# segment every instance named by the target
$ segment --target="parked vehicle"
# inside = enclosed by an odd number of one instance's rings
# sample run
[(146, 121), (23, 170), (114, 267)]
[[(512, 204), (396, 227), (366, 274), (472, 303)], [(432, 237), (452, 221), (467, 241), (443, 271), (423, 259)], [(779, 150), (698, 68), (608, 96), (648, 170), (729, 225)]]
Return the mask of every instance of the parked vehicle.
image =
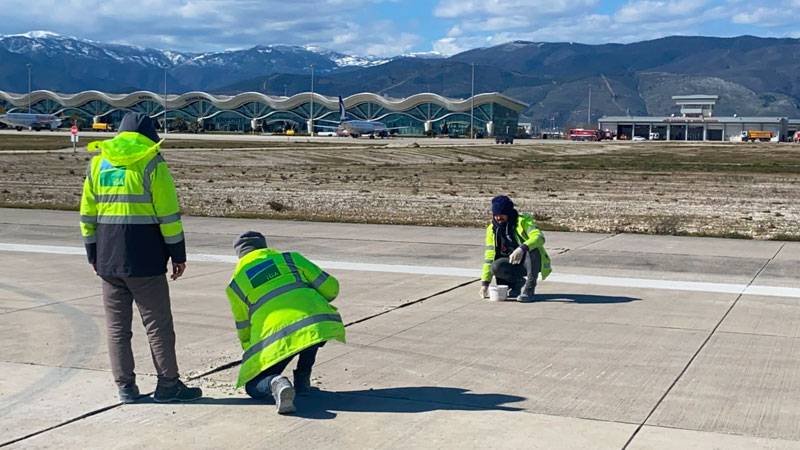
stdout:
[(768, 142), (773, 139), (774, 136), (772, 131), (752, 130), (748, 130), (741, 133), (741, 140), (744, 142), (753, 142), (757, 141), (762, 142)]
[(495, 143), (498, 144), (513, 144), (514, 142), (514, 136), (510, 134), (499, 134), (495, 136)]
[(599, 130), (594, 130), (578, 128), (574, 128), (569, 130), (569, 140), (576, 141), (597, 141), (601, 140), (601, 134)]
[(92, 124), (91, 130), (94, 131), (106, 131), (110, 132), (113, 131), (113, 125), (109, 123), (96, 122)]

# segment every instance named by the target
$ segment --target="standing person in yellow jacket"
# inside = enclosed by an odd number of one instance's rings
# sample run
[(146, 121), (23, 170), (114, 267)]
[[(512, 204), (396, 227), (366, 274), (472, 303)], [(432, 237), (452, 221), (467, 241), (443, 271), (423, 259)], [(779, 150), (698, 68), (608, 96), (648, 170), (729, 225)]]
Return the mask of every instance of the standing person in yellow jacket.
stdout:
[(492, 222), (486, 227), (485, 248), (485, 258), (482, 272), (480, 294), (481, 298), (486, 298), (491, 280), (495, 277), (497, 285), (509, 285), (509, 298), (515, 298), (520, 302), (529, 302), (534, 301), (535, 290), (540, 272), (543, 280), (551, 273), (551, 264), (549, 256), (544, 248), (545, 238), (532, 216), (518, 212), (510, 198), (504, 195), (493, 197), (491, 202), (492, 210)]
[[(296, 393), (307, 393), (311, 387), (310, 377), (317, 351), (327, 341), (332, 339), (345, 342), (345, 329), (337, 309), (330, 304), (339, 294), (339, 283), (336, 279), (297, 252), (281, 252), (267, 247), (266, 239), (261, 233), (250, 231), (238, 237), (233, 244), (239, 260), (226, 292), (236, 324), (239, 340), (244, 351), (237, 386), (245, 386), (247, 394), (256, 399), (274, 398), (279, 414), (295, 412), (294, 399)], [(294, 386), (282, 373), (294, 356), (300, 354), (294, 376)]]
[(128, 113), (123, 118), (117, 136), (109, 140), (89, 143), (89, 151), (101, 151), (90, 162), (84, 183), (80, 211), (81, 230), (89, 262), (101, 279), (112, 373), (119, 390), (120, 400), (124, 403), (134, 402), (141, 396), (136, 382), (131, 341), (132, 306), (135, 301), (146, 330), (158, 379), (153, 397), (156, 402), (189, 401), (199, 399), (202, 395), (200, 388), (189, 388), (180, 381), (175, 351), (175, 338), (166, 273), (168, 260), (172, 261), (172, 280), (176, 280), (185, 272), (186, 252), (178, 201), (174, 183), (166, 163), (159, 152), (160, 141), (151, 118), (141, 113)]

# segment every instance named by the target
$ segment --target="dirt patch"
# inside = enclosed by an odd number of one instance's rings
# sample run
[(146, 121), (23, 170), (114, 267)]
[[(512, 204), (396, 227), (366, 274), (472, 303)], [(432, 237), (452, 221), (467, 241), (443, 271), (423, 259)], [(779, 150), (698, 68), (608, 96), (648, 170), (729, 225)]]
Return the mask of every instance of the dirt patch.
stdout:
[[(365, 146), (344, 140), (340, 143), (249, 143), (259, 147), (252, 149), (234, 147), (226, 142), (201, 141), (204, 148), (163, 150), (176, 180), (185, 214), (200, 215), (433, 225), (483, 225), (487, 219), (489, 199), (499, 193), (510, 194), (523, 210), (533, 213), (545, 228), (561, 230), (792, 239), (799, 239), (797, 202), (800, 196), (800, 147), (788, 144), (680, 144), (626, 143), (592, 144), (533, 142), (525, 145), (495, 146), (426, 145), (422, 140), (415, 146)], [(88, 157), (86, 153), (0, 154), (0, 204), (34, 207), (77, 207)]]

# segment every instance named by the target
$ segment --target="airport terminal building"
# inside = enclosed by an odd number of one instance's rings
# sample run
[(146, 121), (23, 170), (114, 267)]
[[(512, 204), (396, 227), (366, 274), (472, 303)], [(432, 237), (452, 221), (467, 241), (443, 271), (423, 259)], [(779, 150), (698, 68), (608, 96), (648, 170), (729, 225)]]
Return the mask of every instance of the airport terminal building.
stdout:
[[(268, 96), (254, 91), (233, 96), (214, 95), (203, 92), (190, 92), (182, 95), (166, 95), (166, 116), (170, 130), (248, 132), (254, 131), (279, 132), (290, 128), (298, 132), (308, 132), (312, 126), (315, 132), (329, 131), (338, 124), (340, 116), (337, 98), (308, 93), (301, 93), (288, 97)], [(447, 134), (452, 136), (467, 135), (472, 120), (476, 134), (516, 133), (520, 112), (526, 108), (526, 104), (498, 93), (483, 93), (468, 99), (452, 99), (429, 93), (418, 94), (402, 99), (388, 98), (372, 93), (359, 93), (343, 99), (349, 118), (380, 121), (395, 133), (404, 135)], [(65, 124), (78, 121), (81, 127), (88, 128), (94, 122), (111, 123), (115, 129), (127, 111), (145, 112), (163, 125), (165, 114), (164, 96), (147, 91), (124, 94), (111, 94), (95, 91), (87, 91), (75, 94), (61, 94), (39, 89), (29, 94), (13, 94), (0, 91), (0, 108), (6, 112), (27, 112), (30, 104), (31, 112), (57, 115), (63, 118)]]
[(749, 130), (768, 131), (780, 140), (791, 140), (791, 136), (800, 128), (800, 120), (792, 120), (785, 117), (740, 117), (735, 115), (730, 117), (714, 116), (712, 112), (719, 96), (711, 95), (682, 95), (671, 97), (680, 108), (680, 116), (659, 117), (645, 116), (607, 116), (599, 119), (599, 129), (612, 131), (621, 139), (630, 139), (637, 137), (654, 140), (687, 141), (724, 141), (740, 139), (742, 133)]

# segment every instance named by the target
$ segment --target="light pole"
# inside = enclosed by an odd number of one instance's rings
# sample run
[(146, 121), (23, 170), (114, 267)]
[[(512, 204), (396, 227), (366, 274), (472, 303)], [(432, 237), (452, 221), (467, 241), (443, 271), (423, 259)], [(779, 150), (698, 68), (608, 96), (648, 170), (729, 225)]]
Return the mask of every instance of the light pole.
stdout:
[(167, 71), (165, 67), (164, 72), (164, 134), (166, 135), (168, 134), (167, 119), (168, 110), (167, 103)]
[(309, 132), (313, 137), (314, 129), (314, 64), (311, 64), (311, 92), (310, 115), (310, 126)]
[(32, 110), (31, 105), (32, 104), (31, 99), (32, 86), (31, 79), (31, 68), (32, 68), (31, 64), (26, 64), (27, 69), (28, 73), (28, 113), (30, 114)]
[(472, 63), (472, 69), (471, 92), (471, 103), (470, 126), (470, 135), (473, 140), (475, 136), (474, 127), (474, 108), (475, 90), (474, 85), (475, 87), (475, 65), (476, 64)]

